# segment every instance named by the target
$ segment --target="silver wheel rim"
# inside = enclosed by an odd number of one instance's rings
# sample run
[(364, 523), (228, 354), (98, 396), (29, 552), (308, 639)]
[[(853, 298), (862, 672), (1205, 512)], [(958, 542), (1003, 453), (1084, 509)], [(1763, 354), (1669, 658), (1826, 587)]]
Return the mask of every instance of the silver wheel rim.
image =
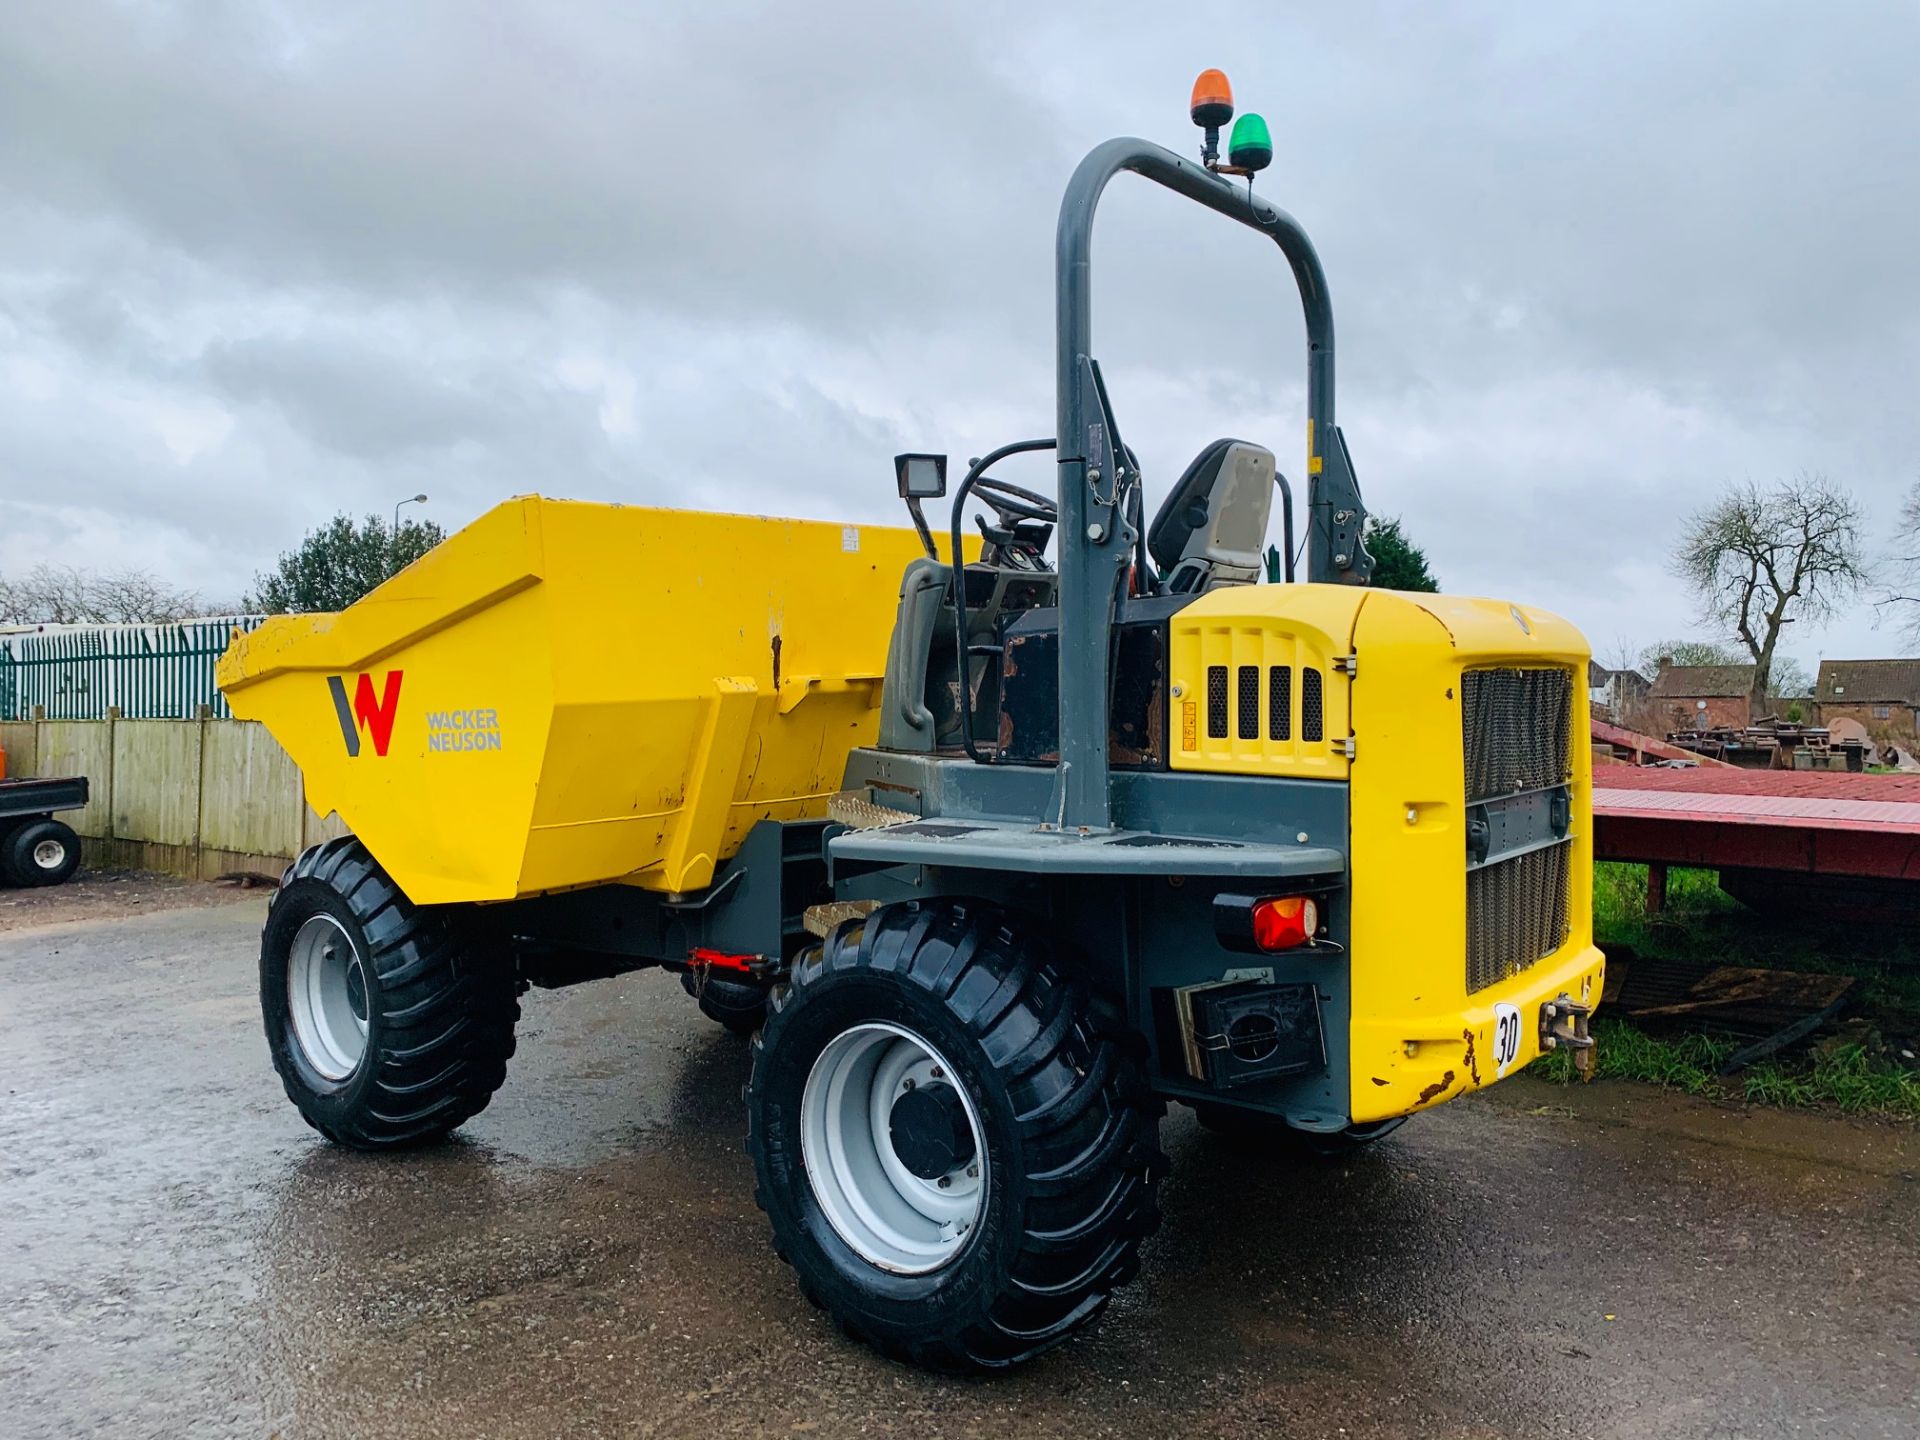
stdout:
[(346, 931), (332, 915), (316, 914), (303, 923), (293, 938), (289, 960), (288, 986), (291, 1021), (295, 1039), (309, 1065), (327, 1080), (347, 1079), (358, 1068), (366, 1049), (368, 994), (364, 964)]
[[(804, 1165), (813, 1194), (837, 1235), (867, 1263), (896, 1274), (925, 1274), (943, 1267), (959, 1253), (981, 1218), (990, 1180), (984, 1135), (973, 1099), (954, 1079), (953, 1067), (933, 1046), (910, 1030), (876, 1021), (854, 1027), (835, 1038), (816, 1059), (803, 1091), (801, 1138)], [(894, 1103), (907, 1091), (921, 1085), (946, 1085), (960, 1097), (972, 1135), (973, 1159), (944, 1175), (926, 1180), (910, 1171), (895, 1150), (889, 1121)]]
[(42, 870), (51, 871), (59, 868), (66, 858), (66, 845), (57, 839), (43, 839), (35, 845), (32, 852), (32, 860), (35, 866)]

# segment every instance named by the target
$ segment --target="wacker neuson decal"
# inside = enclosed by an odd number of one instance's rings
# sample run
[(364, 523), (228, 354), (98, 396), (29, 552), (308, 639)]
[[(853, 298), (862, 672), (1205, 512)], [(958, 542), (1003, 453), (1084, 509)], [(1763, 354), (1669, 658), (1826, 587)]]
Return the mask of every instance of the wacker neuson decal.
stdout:
[(489, 707), (428, 712), (428, 750), (441, 752), (498, 751), (503, 747), (497, 711)]
[(360, 756), (363, 729), (371, 741), (376, 756), (383, 757), (387, 755), (396, 716), (404, 671), (399, 670), (386, 671), (378, 695), (371, 673), (357, 674), (353, 698), (349, 701), (344, 675), (329, 675), (327, 680), (347, 753), (351, 758)]
[[(404, 672), (392, 669), (377, 682), (372, 674), (362, 673), (354, 677), (351, 696), (346, 675), (326, 677), (346, 750), (350, 758), (361, 756), (363, 741), (370, 741), (374, 756), (387, 757), (398, 714)], [(494, 752), (503, 749), (497, 709), (473, 707), (427, 712), (427, 751), (442, 753)]]

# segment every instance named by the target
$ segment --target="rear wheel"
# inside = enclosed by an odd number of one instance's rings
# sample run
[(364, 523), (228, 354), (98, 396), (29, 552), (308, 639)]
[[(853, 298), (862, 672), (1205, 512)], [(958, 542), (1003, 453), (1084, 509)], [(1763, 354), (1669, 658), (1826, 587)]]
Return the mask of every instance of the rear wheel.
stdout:
[(49, 818), (24, 821), (0, 840), (0, 873), (13, 884), (28, 887), (57, 885), (69, 879), (79, 866), (80, 844), (77, 834), (66, 823)]
[(413, 906), (357, 840), (344, 837), (310, 848), (289, 869), (272, 901), (262, 939), (260, 970), (263, 1015), (272, 1058), (288, 1095), (310, 1125), (332, 1140), (357, 1148), (378, 1149), (434, 1141), (481, 1110), (504, 1079), (519, 1011), (510, 956), (463, 933), (460, 912)]
[(1367, 1124), (1350, 1126), (1341, 1132), (1310, 1132), (1290, 1125), (1280, 1117), (1235, 1107), (1202, 1102), (1193, 1106), (1198, 1122), (1204, 1128), (1220, 1136), (1282, 1153), (1326, 1159), (1337, 1159), (1354, 1155), (1400, 1128), (1409, 1117), (1404, 1116)]
[(765, 1026), (754, 1041), (748, 1145), (778, 1251), (796, 1268), (803, 1291), (854, 1336), (899, 1359), (949, 1369), (1001, 1368), (1030, 1359), (1096, 1319), (1115, 1290), (1137, 1273), (1139, 1243), (1158, 1223), (1153, 1191), (1165, 1164), (1156, 1141), (1161, 1104), (1150, 1097), (1118, 1028), (1081, 982), (1060, 972), (1045, 945), (991, 906), (944, 900), (885, 907), (798, 955), (789, 983), (774, 989)]
[(749, 1036), (764, 1024), (767, 1005), (767, 987), (716, 977), (707, 972), (682, 971), (681, 982), (687, 993), (695, 998), (702, 1013), (737, 1035)]

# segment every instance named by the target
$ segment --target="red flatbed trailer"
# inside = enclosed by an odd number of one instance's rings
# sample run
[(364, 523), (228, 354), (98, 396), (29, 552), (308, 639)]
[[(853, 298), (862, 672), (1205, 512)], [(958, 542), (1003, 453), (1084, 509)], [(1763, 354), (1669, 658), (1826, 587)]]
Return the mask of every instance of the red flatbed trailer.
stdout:
[(1596, 859), (1645, 862), (1650, 865), (1649, 909), (1659, 909), (1666, 865), (1680, 865), (1720, 870), (1723, 890), (1761, 909), (1802, 903), (1816, 888), (1824, 898), (1844, 892), (1854, 916), (1910, 914), (1920, 906), (1920, 776), (1701, 768), (1613, 767), (1596, 770), (1593, 795)]

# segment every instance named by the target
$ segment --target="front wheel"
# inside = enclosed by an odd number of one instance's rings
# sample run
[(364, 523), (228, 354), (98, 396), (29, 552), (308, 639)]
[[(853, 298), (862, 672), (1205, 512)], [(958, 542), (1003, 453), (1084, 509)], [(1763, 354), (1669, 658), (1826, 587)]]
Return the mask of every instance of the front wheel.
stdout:
[(263, 1015), (271, 1056), (288, 1096), (312, 1127), (338, 1143), (361, 1149), (384, 1149), (435, 1140), (483, 1109), (503, 1081), (519, 1008), (510, 957), (462, 932), (457, 912), (413, 906), (357, 840), (342, 837), (308, 849), (289, 869), (271, 903), (262, 938), (260, 977)]
[(854, 1336), (896, 1358), (944, 1369), (998, 1369), (1030, 1359), (1095, 1320), (1115, 1290), (1137, 1273), (1139, 1242), (1157, 1223), (1153, 1189), (1166, 1164), (1156, 1142), (1161, 1103), (1149, 1096), (1121, 1034), (1081, 982), (1061, 973), (1044, 944), (991, 905), (939, 900), (886, 907), (799, 954), (789, 982), (776, 988), (754, 1047), (748, 1145), (778, 1252), (796, 1268), (804, 1292)]

